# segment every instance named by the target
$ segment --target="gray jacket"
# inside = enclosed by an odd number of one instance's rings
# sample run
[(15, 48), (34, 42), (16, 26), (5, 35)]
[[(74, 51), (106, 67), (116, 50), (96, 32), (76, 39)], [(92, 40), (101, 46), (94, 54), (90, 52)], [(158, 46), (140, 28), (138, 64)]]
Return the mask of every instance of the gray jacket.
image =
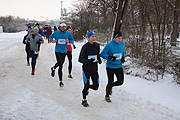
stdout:
[(36, 51), (39, 51), (40, 44), (44, 43), (44, 41), (42, 37), (39, 33), (35, 34), (34, 33), (30, 33), (27, 37), (26, 41), (27, 39), (27, 42), (30, 42), (30, 50), (38, 52)]

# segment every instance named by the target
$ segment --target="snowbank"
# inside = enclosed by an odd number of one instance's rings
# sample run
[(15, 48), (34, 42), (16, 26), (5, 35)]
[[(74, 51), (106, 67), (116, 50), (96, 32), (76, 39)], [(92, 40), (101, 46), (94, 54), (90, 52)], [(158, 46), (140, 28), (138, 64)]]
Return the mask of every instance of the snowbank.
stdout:
[(92, 91), (91, 89), (87, 98), (90, 105), (90, 108), (84, 108), (81, 104), (82, 97), (81, 93), (83, 86), (81, 71), (81, 65), (78, 61), (79, 52), (84, 42), (76, 43), (77, 49), (73, 50), (73, 79), (68, 79), (68, 63), (67, 58), (64, 64), (63, 71), (63, 80), (65, 85), (63, 88), (59, 88), (57, 70), (54, 79), (50, 75), (50, 68), (56, 63), (54, 52), (54, 44), (48, 44), (46, 40), (42, 47), (37, 63), (35, 76), (31, 76), (31, 67), (26, 66), (26, 58), (23, 44), (21, 43), (26, 31), (18, 33), (4, 33), (0, 34), (0, 66), (1, 64), (0, 73), (0, 119), (36, 119), (55, 120), (59, 119), (66, 120), (83, 120), (85, 119), (90, 120), (95, 119), (102, 120), (100, 119), (111, 120), (153, 120), (176, 120), (180, 119), (180, 103), (179, 105), (180, 98), (179, 94), (180, 88), (177, 84), (171, 82), (172, 76), (165, 76), (165, 79), (155, 82), (132, 76), (125, 75), (125, 83), (120, 87), (113, 88), (112, 102), (110, 105), (104, 101), (105, 89), (107, 83), (107, 79), (105, 67), (105, 63), (102, 63), (99, 67), (100, 85), (98, 91)]

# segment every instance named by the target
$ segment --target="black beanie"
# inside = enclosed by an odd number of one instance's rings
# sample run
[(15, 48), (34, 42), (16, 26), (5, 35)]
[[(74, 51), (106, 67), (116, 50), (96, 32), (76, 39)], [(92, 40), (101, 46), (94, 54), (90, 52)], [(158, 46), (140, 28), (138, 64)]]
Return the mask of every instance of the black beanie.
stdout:
[(116, 37), (121, 37), (122, 35), (123, 34), (119, 31), (114, 31), (113, 39), (118, 38)]

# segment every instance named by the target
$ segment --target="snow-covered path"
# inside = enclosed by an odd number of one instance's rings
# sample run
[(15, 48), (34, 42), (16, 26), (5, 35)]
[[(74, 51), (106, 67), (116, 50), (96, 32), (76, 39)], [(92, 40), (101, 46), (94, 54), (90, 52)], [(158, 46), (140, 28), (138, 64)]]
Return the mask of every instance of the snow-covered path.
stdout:
[(48, 44), (47, 41), (42, 45), (40, 55), (37, 62), (35, 76), (30, 75), (32, 67), (26, 66), (26, 61), (24, 47), (22, 43), (22, 39), (26, 32), (19, 32), (21, 33), (7, 34), (0, 34), (0, 119), (4, 120), (8, 119), (17, 120), (37, 120), (41, 119), (46, 120), (85, 120), (83, 119), (92, 120), (156, 120), (176, 120), (180, 119), (180, 105), (179, 103), (180, 99), (179, 95), (180, 87), (176, 84), (165, 82), (158, 82), (146, 81), (146, 80), (125, 75), (125, 84), (121, 87), (113, 88), (112, 103), (110, 104), (104, 101), (105, 88), (107, 81), (105, 67), (105, 62), (99, 66), (100, 82), (100, 86), (98, 91), (92, 91), (91, 89), (87, 98), (90, 105), (90, 108), (84, 108), (81, 104), (82, 97), (81, 92), (83, 85), (81, 70), (81, 64), (77, 62), (79, 51), (83, 43), (76, 43), (77, 48), (73, 52), (73, 79), (69, 79), (67, 76), (67, 69), (68, 63), (66, 59), (63, 69), (63, 80), (65, 85), (63, 88), (59, 88), (57, 70), (54, 79), (50, 75), (50, 69), (54, 64), (56, 62), (54, 54), (54, 44)]

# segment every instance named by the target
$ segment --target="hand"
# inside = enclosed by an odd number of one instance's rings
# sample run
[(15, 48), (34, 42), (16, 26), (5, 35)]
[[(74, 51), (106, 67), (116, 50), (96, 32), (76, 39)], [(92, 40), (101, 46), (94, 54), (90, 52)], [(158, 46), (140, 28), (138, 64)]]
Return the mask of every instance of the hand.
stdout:
[(73, 45), (73, 48), (76, 49), (76, 47), (77, 46)]
[(41, 44), (41, 42), (39, 41), (36, 42), (37, 44)]
[(88, 60), (89, 63), (93, 63), (95, 59), (93, 58), (89, 59)]
[(52, 40), (52, 43), (56, 43), (58, 41), (56, 40)]
[(122, 63), (126, 62), (125, 61), (124, 57), (122, 57), (121, 62)]
[(69, 43), (71, 43), (68, 41), (70, 40), (66, 38), (66, 42)]
[(113, 56), (108, 56), (109, 59), (113, 61), (115, 61), (117, 57)]

